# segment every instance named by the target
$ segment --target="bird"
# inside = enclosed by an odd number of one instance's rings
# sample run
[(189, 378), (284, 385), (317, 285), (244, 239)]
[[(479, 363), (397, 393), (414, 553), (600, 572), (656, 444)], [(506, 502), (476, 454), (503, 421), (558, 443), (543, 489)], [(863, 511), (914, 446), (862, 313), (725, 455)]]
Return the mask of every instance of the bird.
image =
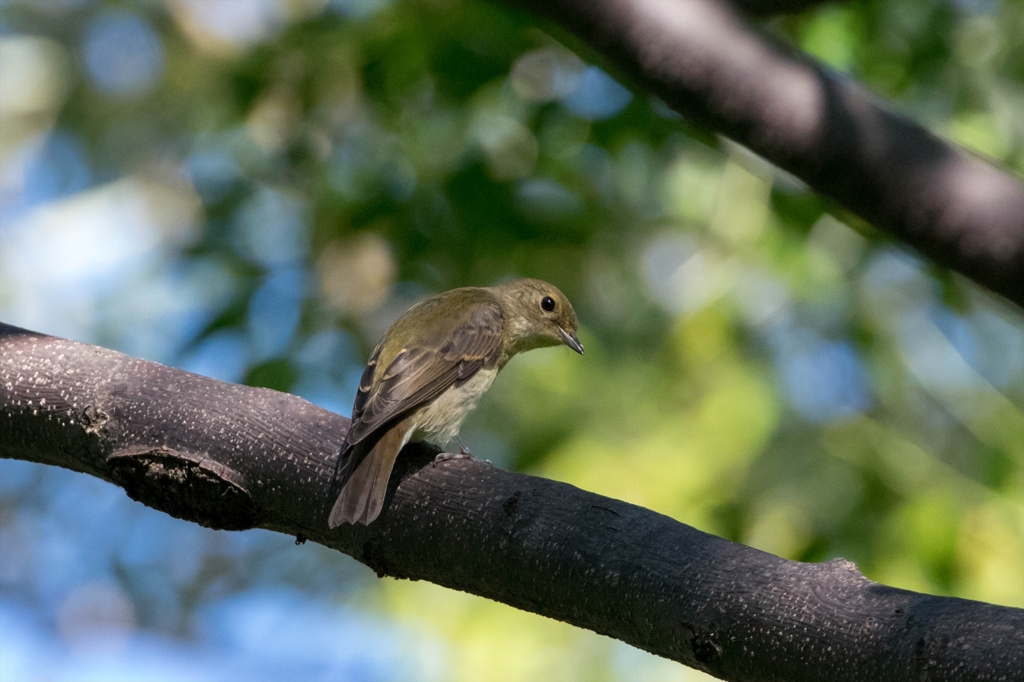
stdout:
[(351, 423), (340, 450), (340, 479), (343, 485), (328, 518), (330, 529), (345, 524), (371, 524), (381, 513), (390, 474), (399, 452), (408, 442), (425, 440), (443, 446), (454, 440), (460, 445), (460, 454), (439, 454), (438, 460), (471, 455), (458, 438), (460, 426), (513, 355), (533, 349), (564, 345), (583, 356), (584, 348), (577, 337), (578, 319), (571, 303), (557, 287), (542, 280), (526, 278), (490, 287), (467, 287), (452, 289), (415, 304), (403, 313), (376, 344), (364, 370), (353, 405)]

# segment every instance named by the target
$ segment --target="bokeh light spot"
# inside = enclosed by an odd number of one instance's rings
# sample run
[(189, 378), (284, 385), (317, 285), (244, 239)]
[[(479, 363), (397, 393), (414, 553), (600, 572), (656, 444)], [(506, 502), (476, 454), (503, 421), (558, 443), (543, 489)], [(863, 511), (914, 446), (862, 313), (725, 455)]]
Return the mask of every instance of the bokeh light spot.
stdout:
[(124, 12), (113, 12), (99, 15), (86, 29), (83, 47), (84, 59), (88, 75), (94, 84), (101, 90), (111, 95), (127, 97), (138, 96), (147, 93), (157, 85), (164, 68), (164, 57), (161, 39), (148, 22), (135, 14)]
[(563, 105), (576, 115), (589, 120), (601, 120), (613, 117), (625, 108), (633, 98), (631, 93), (599, 68), (591, 66), (585, 69), (577, 80), (577, 87), (562, 99)]

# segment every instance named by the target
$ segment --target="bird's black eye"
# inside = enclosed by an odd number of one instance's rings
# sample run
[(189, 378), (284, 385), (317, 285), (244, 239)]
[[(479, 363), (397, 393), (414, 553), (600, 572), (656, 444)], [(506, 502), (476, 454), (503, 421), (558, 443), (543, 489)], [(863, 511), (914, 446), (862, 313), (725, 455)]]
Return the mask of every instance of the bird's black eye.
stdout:
[(541, 306), (544, 311), (550, 312), (554, 310), (556, 305), (555, 300), (549, 296), (545, 296), (541, 301)]

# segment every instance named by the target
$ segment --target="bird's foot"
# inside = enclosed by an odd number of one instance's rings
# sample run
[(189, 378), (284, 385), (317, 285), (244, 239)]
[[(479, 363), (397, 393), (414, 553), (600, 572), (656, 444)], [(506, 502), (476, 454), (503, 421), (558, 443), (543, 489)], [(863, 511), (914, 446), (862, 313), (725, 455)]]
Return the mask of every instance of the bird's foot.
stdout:
[(472, 455), (467, 452), (454, 453), (442, 452), (437, 455), (433, 461), (434, 465), (451, 460), (468, 460), (475, 461)]
[[(460, 452), (456, 453), (441, 452), (437, 455), (432, 463), (436, 464), (441, 463), (451, 460), (464, 460), (477, 461), (469, 450), (459, 437), (456, 436), (453, 440), (459, 447)], [(493, 466), (491, 460), (483, 460), (483, 463)]]
[(453, 440), (459, 447), (459, 453), (454, 453), (442, 452), (437, 455), (434, 460), (434, 464), (445, 462), (451, 460), (455, 460), (464, 459), (474, 461), (472, 454), (462, 441), (461, 439), (456, 436)]

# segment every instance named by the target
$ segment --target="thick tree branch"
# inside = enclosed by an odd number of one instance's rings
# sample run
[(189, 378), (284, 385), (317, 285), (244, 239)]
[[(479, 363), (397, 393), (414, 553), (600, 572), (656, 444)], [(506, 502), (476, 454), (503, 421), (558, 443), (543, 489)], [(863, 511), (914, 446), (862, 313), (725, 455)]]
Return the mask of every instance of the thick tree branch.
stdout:
[(1020, 680), (1024, 664), (1024, 610), (914, 593), (872, 583), (841, 558), (821, 565), (793, 562), (712, 536), (645, 509), (589, 493), (561, 483), (502, 471), (478, 462), (455, 461), (432, 466), (433, 450), (412, 445), (403, 452), (382, 517), (369, 527), (344, 526), (331, 532), (326, 526), (336, 453), (349, 421), (291, 395), (216, 381), (100, 348), (0, 325), (0, 456), (51, 464), (93, 474), (122, 486), (132, 498), (170, 514), (214, 528), (239, 529), (261, 527), (308, 538), (356, 557), (382, 575), (429, 580), (599, 632), (729, 680)]
[(504, 0), (554, 21), (605, 55), (615, 66), (681, 113), (746, 146), (923, 254), (1024, 306), (1024, 181), (933, 135), (910, 120), (885, 108), (874, 96), (857, 83), (747, 27), (726, 0)]

